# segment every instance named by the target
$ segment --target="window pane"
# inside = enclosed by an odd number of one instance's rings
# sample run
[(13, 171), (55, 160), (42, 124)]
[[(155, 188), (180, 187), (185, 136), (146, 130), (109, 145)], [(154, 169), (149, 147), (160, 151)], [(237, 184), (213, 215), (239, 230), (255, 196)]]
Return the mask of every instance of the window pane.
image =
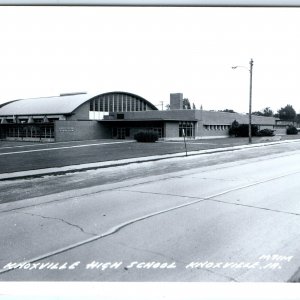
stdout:
[(109, 101), (108, 96), (105, 96), (105, 103), (104, 101), (105, 107), (105, 112), (108, 112), (109, 111), (109, 107), (108, 103)]
[(93, 100), (95, 101), (95, 111), (98, 111), (99, 108), (98, 103), (98, 99)]
[(118, 99), (117, 95), (112, 95), (113, 101), (113, 110), (114, 112), (118, 111)]
[(104, 97), (101, 97), (100, 100), (100, 111), (103, 112), (104, 110)]
[(91, 100), (90, 103), (90, 111), (94, 111), (94, 100)]
[(110, 95), (108, 96), (109, 102), (109, 112), (113, 112), (113, 99), (112, 95)]

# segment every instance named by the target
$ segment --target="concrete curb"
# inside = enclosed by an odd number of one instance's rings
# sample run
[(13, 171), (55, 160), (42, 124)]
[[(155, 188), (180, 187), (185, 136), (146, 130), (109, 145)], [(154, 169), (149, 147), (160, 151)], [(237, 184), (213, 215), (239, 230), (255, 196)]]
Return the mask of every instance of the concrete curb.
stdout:
[[(49, 175), (62, 175), (68, 173), (80, 172), (90, 170), (102, 168), (115, 167), (122, 166), (135, 163), (139, 163), (156, 161), (166, 159), (182, 157), (186, 156), (186, 152), (179, 152), (181, 153), (168, 154), (151, 156), (134, 158), (117, 160), (85, 164), (75, 165), (53, 168), (49, 168), (17, 172), (7, 173), (0, 174), (0, 181), (23, 179), (46, 176)], [(188, 152), (188, 156), (204, 155), (217, 153), (224, 152), (244, 150), (261, 147), (269, 146), (279, 144), (291, 143), (295, 143), (300, 142), (300, 140), (287, 140), (285, 141), (280, 141), (247, 145), (234, 146), (230, 147), (219, 148), (204, 150), (192, 151)]]

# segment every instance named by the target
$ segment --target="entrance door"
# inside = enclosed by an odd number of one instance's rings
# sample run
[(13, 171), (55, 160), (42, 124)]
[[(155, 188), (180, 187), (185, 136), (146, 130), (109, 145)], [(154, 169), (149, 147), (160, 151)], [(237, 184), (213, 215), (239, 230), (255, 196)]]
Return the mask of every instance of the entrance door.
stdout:
[(125, 128), (117, 128), (117, 139), (125, 139), (126, 132)]

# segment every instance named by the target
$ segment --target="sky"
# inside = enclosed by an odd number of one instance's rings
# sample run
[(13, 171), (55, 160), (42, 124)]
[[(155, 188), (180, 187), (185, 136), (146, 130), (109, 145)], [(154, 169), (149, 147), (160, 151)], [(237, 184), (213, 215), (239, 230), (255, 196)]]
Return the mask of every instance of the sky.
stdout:
[[(101, 93), (113, 91), (122, 91), (134, 93), (145, 98), (160, 108), (169, 103), (170, 93), (180, 93), (199, 109), (202, 104), (203, 110), (215, 110), (232, 109), (241, 113), (249, 112), (249, 85), (250, 81), (249, 62), (253, 59), (252, 111), (257, 111), (269, 106), (274, 112), (290, 103), (299, 114), (300, 112), (300, 8), (296, 8), (178, 7), (0, 7), (0, 104), (11, 100), (24, 98), (53, 96), (69, 92), (78, 92)], [(242, 67), (235, 69), (231, 67), (237, 65)]]

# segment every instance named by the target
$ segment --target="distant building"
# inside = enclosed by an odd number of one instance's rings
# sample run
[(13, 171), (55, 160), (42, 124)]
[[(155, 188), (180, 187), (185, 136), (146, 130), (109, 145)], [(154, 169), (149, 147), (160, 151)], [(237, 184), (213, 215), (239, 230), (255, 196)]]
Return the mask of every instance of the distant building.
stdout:
[[(228, 136), (228, 130), (234, 119), (241, 123), (248, 123), (248, 116), (236, 113), (217, 112), (192, 109), (183, 109), (183, 94), (175, 93), (170, 95), (170, 110), (160, 111), (147, 100), (135, 94), (124, 92), (110, 92), (96, 95), (90, 95), (83, 93), (64, 94), (54, 97), (23, 99), (8, 102), (0, 106), (0, 138), (7, 140), (42, 141), (63, 141), (97, 139), (133, 139), (136, 132), (148, 130), (155, 131), (162, 139), (175, 139), (182, 138), (185, 133), (186, 138), (196, 139), (201, 138), (224, 137)], [(275, 117), (252, 116), (252, 123), (258, 125), (260, 129), (267, 128), (273, 129), (275, 125)]]

